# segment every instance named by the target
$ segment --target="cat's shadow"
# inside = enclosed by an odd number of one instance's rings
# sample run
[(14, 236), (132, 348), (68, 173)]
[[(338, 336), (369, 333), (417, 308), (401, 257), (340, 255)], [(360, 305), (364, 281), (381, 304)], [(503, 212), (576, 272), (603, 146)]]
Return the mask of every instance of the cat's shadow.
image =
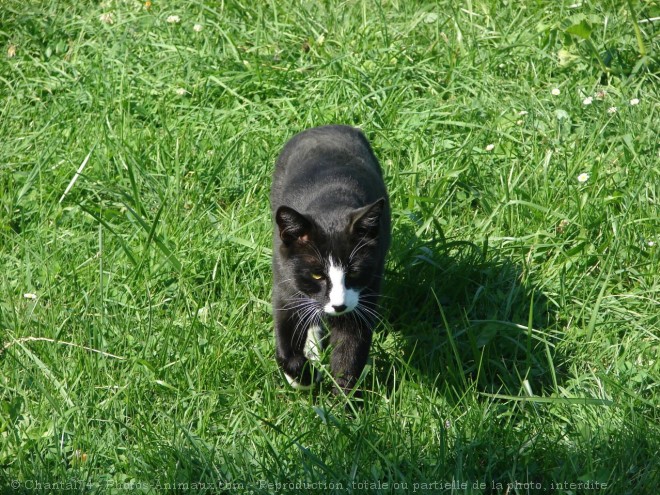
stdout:
[(386, 383), (390, 393), (395, 384), (391, 353), (394, 348), (399, 355), (397, 362), (420, 381), (443, 390), (463, 390), (469, 385), (484, 393), (515, 395), (530, 392), (538, 396), (555, 388), (562, 377), (561, 363), (565, 361), (556, 349), (557, 337), (551, 332), (556, 326), (556, 316), (543, 292), (535, 288), (522, 268), (512, 263), (486, 244), (480, 246), (470, 242), (444, 239), (432, 242), (420, 240), (413, 231), (399, 233), (392, 247), (382, 304), (385, 323), (372, 352), (374, 368), (379, 381)]

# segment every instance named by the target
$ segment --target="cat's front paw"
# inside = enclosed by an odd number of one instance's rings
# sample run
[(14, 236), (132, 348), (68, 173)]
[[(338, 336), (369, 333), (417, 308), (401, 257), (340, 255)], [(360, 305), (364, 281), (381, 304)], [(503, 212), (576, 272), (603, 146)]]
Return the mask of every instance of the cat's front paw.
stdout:
[(280, 365), (287, 381), (292, 388), (299, 390), (307, 390), (312, 388), (315, 382), (320, 381), (320, 374), (314, 370), (310, 362), (306, 357), (297, 355), (287, 360), (280, 361)]
[(291, 387), (297, 390), (308, 390), (314, 387), (312, 384), (305, 385), (295, 379), (291, 377), (286, 373), (285, 372), (285, 377), (287, 381)]

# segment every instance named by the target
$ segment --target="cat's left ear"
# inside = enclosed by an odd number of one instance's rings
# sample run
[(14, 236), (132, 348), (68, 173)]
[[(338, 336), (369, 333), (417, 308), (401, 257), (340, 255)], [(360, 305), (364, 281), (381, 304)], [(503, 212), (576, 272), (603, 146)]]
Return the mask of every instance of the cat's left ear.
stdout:
[(380, 220), (385, 204), (385, 199), (382, 198), (371, 204), (354, 211), (351, 215), (351, 219), (350, 232), (360, 237), (376, 238), (378, 235)]
[(277, 211), (275, 217), (276, 222), (279, 228), (280, 237), (287, 247), (297, 241), (307, 242), (312, 229), (312, 225), (310, 221), (301, 214), (292, 208), (285, 206), (280, 206)]

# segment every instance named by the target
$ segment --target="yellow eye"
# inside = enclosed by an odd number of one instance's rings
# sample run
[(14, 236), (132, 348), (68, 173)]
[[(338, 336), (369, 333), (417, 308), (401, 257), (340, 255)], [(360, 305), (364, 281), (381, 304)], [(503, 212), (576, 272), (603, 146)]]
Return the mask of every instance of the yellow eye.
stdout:
[(316, 273), (312, 273), (311, 276), (314, 280), (320, 280), (324, 278), (322, 274)]

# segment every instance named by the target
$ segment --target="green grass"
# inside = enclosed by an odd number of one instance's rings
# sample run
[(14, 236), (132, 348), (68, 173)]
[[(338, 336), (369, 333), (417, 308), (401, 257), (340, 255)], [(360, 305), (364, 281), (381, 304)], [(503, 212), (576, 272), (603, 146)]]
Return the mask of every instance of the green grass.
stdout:
[[(658, 21), (636, 23), (660, 15), (658, 2), (506, 2), (328, 1), (324, 2), (154, 1), (150, 10), (137, 1), (76, 2), (4, 0), (0, 18), (0, 492), (154, 492), (177, 491), (275, 493), (562, 493), (655, 494), (660, 483), (660, 246), (660, 94)], [(278, 151), (296, 131), (328, 123), (348, 123), (365, 129), (383, 166), (393, 205), (394, 230), (380, 325), (362, 385), (368, 391), (366, 408), (350, 414), (329, 391), (329, 377), (319, 391), (299, 393), (289, 388), (274, 363), (271, 306), (269, 180)]]

